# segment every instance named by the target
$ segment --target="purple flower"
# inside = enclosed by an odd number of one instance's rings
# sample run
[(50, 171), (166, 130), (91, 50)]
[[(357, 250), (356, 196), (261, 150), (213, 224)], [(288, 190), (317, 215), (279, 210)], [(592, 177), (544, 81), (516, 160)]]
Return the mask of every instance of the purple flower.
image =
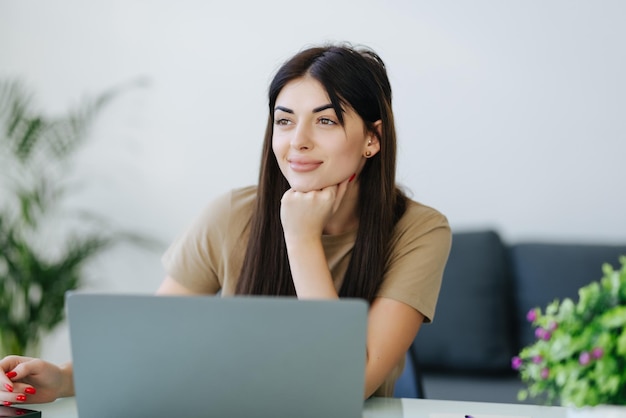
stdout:
[(551, 333), (547, 330), (542, 328), (538, 328), (535, 330), (535, 334), (536, 338), (541, 339), (547, 341), (551, 338)]
[(602, 357), (604, 353), (603, 349), (601, 347), (597, 347), (593, 349), (591, 355), (594, 359), (598, 359)]
[(511, 361), (511, 365), (514, 370), (518, 370), (522, 365), (523, 361), (522, 360), (519, 356), (514, 356)]
[(548, 378), (550, 373), (548, 368), (543, 368), (540, 373), (540, 375), (542, 379), (546, 379)]
[(551, 331), (551, 332), (556, 330), (558, 326), (559, 325), (555, 322), (551, 322), (548, 327), (548, 330)]
[(579, 357), (579, 363), (584, 366), (588, 364), (589, 363), (591, 359), (591, 355), (589, 354), (590, 353), (585, 351), (581, 353)]
[(541, 355), (537, 355), (533, 357), (532, 361), (536, 364), (540, 364), (543, 360), (542, 356)]
[(537, 308), (534, 308), (527, 312), (526, 318), (528, 322), (534, 322), (537, 318), (538, 315)]

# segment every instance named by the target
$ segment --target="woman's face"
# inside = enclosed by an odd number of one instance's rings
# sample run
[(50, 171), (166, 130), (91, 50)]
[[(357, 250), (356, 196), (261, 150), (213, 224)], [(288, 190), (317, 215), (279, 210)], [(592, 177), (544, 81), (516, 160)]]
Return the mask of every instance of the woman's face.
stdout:
[(379, 149), (378, 139), (373, 133), (367, 132), (363, 121), (351, 107), (344, 109), (344, 126), (340, 125), (327, 93), (323, 86), (314, 78), (306, 76), (290, 82), (281, 90), (277, 98), (274, 111), (274, 125), (272, 141), (272, 148), (282, 173), (286, 178), (292, 189), (303, 192), (320, 189), (340, 183), (361, 171), (366, 159), (364, 155), (368, 149), (373, 156)]

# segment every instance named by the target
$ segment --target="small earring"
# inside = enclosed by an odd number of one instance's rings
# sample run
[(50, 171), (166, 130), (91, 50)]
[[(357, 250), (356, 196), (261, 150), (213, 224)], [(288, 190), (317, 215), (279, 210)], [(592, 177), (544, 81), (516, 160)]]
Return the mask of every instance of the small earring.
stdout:
[(368, 158), (372, 155), (370, 151), (368, 149), (365, 153), (365, 157)]

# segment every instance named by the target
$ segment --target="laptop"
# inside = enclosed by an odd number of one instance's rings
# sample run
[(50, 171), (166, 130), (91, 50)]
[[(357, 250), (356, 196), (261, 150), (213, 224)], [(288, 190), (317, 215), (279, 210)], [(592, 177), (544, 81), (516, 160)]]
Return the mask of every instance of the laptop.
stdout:
[(78, 416), (88, 418), (161, 418), (226, 417), (353, 418), (362, 417), (363, 406), (367, 304), (360, 300), (298, 300), (294, 298), (261, 297), (165, 296), (109, 294), (70, 292), (67, 296), (67, 304)]

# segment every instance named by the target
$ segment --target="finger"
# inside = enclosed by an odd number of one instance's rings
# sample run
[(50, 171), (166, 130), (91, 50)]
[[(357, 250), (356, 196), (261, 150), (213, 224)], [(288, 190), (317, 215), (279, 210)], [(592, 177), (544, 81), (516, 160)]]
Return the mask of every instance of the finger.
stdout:
[(38, 374), (41, 373), (43, 361), (39, 359), (28, 358), (20, 358), (20, 363), (16, 365), (13, 369), (5, 373), (3, 377), (9, 379), (14, 388), (14, 392), (20, 391), (23, 392), (26, 387), (30, 386), (32, 379), (36, 379)]
[(16, 402), (19, 395), (23, 395), (23, 394), (15, 391), (12, 385), (7, 386), (9, 387), (4, 387), (4, 384), (0, 389), (0, 402)]
[(16, 364), (14, 359), (8, 357), (3, 359), (0, 369), (3, 373), (0, 373), (0, 391), (9, 392), (14, 392), (14, 384), (12, 380), (17, 377), (17, 373), (13, 369)]
[(13, 384), (4, 388), (4, 391), (0, 391), (0, 400), (4, 406), (8, 406), (11, 404), (19, 403), (23, 403), (28, 401), (32, 401), (31, 397), (37, 393), (36, 389), (30, 385), (22, 384)]
[(288, 199), (292, 196), (294, 195), (295, 191), (294, 189), (290, 188), (286, 190), (281, 199), (281, 202), (283, 202)]
[(0, 369), (5, 374), (11, 371), (16, 368), (20, 364), (32, 360), (32, 358), (13, 355), (9, 355), (11, 356), (7, 356), (0, 360)]
[(14, 367), (12, 371), (16, 374), (12, 379), (14, 382), (29, 378), (38, 375), (42, 370), (44, 366), (45, 362), (40, 359), (30, 358), (23, 358), (21, 362)]
[(35, 395), (37, 392), (36, 388), (29, 384), (25, 383), (14, 383), (13, 386), (13, 394), (17, 395), (18, 394), (31, 395)]

